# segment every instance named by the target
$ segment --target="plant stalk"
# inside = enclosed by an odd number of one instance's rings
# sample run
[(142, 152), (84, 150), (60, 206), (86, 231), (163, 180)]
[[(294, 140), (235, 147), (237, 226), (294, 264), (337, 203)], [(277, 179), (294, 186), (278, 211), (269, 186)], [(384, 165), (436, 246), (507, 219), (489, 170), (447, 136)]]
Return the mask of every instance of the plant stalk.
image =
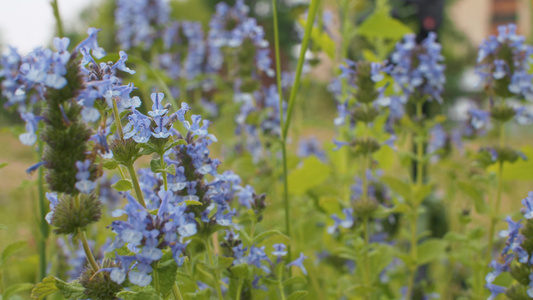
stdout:
[[(217, 292), (218, 298), (219, 300), (223, 300), (224, 299), (220, 285), (219, 281), (220, 279), (219, 269), (216, 269), (213, 274), (215, 283), (215, 288)], [(214, 260), (212, 254), (212, 249), (209, 240), (205, 241), (205, 242), (207, 253), (208, 258), (211, 265), (214, 265)]]
[[(46, 242), (48, 238), (49, 234), (49, 229), (48, 224), (46, 220), (46, 215), (47, 213), (45, 201), (44, 182), (44, 170), (41, 166), (38, 171), (38, 202), (40, 217), (39, 224), (41, 235), (39, 241), (38, 249), (39, 253), (39, 280), (41, 281), (46, 275)], [(39, 159), (42, 157), (44, 144), (40, 138), (38, 141), (38, 151)]]
[[(406, 296), (407, 300), (412, 298), (417, 267), (417, 258), (418, 254), (417, 243), (418, 245), (417, 236), (418, 220), (419, 200), (412, 202), (412, 215), (411, 224), (410, 254), (412, 262), (409, 268), (410, 273), (409, 277), (408, 288)], [(416, 144), (416, 165), (417, 169), (416, 174), (416, 180), (415, 184), (418, 189), (423, 186), (423, 173), (424, 165), (423, 161), (424, 151), (424, 139), (419, 135)], [(423, 113), (422, 109), (423, 103), (422, 101), (416, 101), (416, 117), (419, 121), (423, 118)]]
[(130, 175), (134, 188), (137, 198), (137, 199), (142, 206), (146, 208), (146, 204), (144, 200), (143, 194), (140, 187), (139, 181), (137, 177), (134, 167), (132, 162), (130, 165), (126, 166)]
[(57, 29), (57, 33), (59, 37), (64, 37), (63, 23), (62, 22), (59, 11), (58, 4), (58, 0), (52, 0), (50, 3), (52, 7), (54, 16), (56, 21)]
[(179, 289), (179, 287), (176, 281), (172, 287), (172, 292), (174, 299), (175, 300), (183, 300), (183, 298)]
[(88, 243), (87, 237), (85, 231), (79, 231), (79, 236), (81, 240), (85, 254), (94, 272), (96, 272), (101, 269), (100, 268), (93, 255)]

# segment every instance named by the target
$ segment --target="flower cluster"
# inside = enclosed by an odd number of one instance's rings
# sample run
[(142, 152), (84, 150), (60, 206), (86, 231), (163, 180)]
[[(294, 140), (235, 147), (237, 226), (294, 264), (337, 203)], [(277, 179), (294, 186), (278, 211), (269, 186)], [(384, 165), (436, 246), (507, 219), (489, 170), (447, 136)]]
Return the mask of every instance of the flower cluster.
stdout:
[(388, 73), (393, 77), (395, 90), (399, 91), (401, 95), (391, 97), (391, 107), (393, 101), (405, 104), (409, 99), (418, 100), (435, 100), (441, 103), (442, 101), (441, 95), (443, 90), (443, 86), (446, 80), (444, 74), (445, 66), (441, 63), (444, 59), (441, 53), (441, 46), (437, 41), (437, 35), (432, 31), (426, 39), (422, 41), (419, 45), (416, 42), (416, 36), (412, 34), (405, 35), (403, 41), (397, 43), (395, 50), (391, 57), (391, 61), (393, 66)]
[[(533, 274), (531, 271), (531, 266), (533, 262), (530, 258), (530, 253), (533, 253), (532, 235), (533, 229), (533, 192), (529, 192), (528, 196), (522, 200), (523, 207), (522, 212), (525, 219), (525, 224), (522, 224), (523, 219), (517, 222), (513, 221), (510, 216), (505, 219), (509, 226), (508, 230), (501, 231), (499, 236), (507, 238), (504, 249), (502, 250), (500, 259), (492, 261), (489, 266), (493, 269), (485, 278), (487, 282), (485, 286), (491, 293), (490, 299), (495, 299), (498, 294), (505, 293), (511, 299), (524, 299), (533, 298)], [(493, 284), (497, 277), (504, 272), (508, 272), (518, 283), (508, 288)]]
[(138, 1), (116, 0), (115, 21), (118, 28), (117, 35), (117, 39), (121, 46), (127, 50), (132, 47), (143, 46), (145, 50), (153, 45), (155, 39), (159, 38), (162, 34), (161, 27), (167, 23), (169, 19), (169, 9), (167, 1), (161, 0), (144, 0)]
[(488, 88), (498, 95), (505, 98), (512, 97), (518, 97), (533, 101), (533, 85), (531, 84), (533, 76), (530, 72), (530, 65), (533, 61), (532, 57), (533, 53), (533, 46), (525, 44), (525, 37), (517, 34), (515, 23), (502, 26), (498, 26), (498, 36), (491, 35), (488, 39), (483, 41), (479, 48), (477, 61), (478, 65), (476, 71)]

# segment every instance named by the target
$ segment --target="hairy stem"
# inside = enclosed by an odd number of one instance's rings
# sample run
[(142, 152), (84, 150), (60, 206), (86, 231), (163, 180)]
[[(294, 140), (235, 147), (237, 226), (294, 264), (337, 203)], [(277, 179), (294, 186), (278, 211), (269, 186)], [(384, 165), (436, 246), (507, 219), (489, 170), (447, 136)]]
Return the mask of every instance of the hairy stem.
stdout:
[(96, 261), (89, 246), (87, 238), (85, 231), (80, 231), (79, 233), (79, 237), (82, 243), (84, 251), (89, 262), (94, 272), (96, 272), (101, 269), (100, 268), (100, 267)]

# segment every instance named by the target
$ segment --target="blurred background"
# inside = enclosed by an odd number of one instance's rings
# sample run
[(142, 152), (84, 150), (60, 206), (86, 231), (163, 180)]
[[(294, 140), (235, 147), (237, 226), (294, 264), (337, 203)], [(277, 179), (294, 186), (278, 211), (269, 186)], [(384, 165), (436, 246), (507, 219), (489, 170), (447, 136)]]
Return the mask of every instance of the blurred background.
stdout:
[[(519, 33), (526, 36), (530, 43), (533, 41), (532, 0), (390, 0), (391, 15), (406, 25), (422, 39), (431, 31), (438, 31), (445, 58), (447, 78), (442, 112), (452, 121), (464, 121), (467, 117), (466, 112), (472, 103), (481, 102), (484, 97), (473, 70), (477, 53), (477, 47), (488, 35), (497, 33), (497, 26), (510, 23), (517, 23)], [(35, 275), (33, 269), (37, 259), (32, 238), (37, 235), (36, 179), (24, 173), (37, 159), (36, 153), (29, 147), (23, 146), (18, 139), (18, 134), (23, 131), (23, 124), (15, 110), (6, 110), (0, 107), (0, 163), (10, 163), (0, 170), (0, 222), (13, 230), (0, 231), (0, 242), (7, 240), (28, 240), (30, 247), (10, 280), (32, 282)], [(327, 86), (335, 75), (340, 59), (330, 57), (319, 51), (311, 51), (308, 72), (300, 94), (307, 101), (299, 101), (295, 127), (304, 136), (312, 134), (325, 143), (331, 143), (336, 105), (332, 95), (327, 91)], [(48, 0), (0, 0), (0, 50), (5, 53), (9, 46), (16, 47), (22, 55), (39, 46), (51, 47), (51, 42), (56, 33), (55, 20)], [(110, 53), (120, 51), (115, 36), (114, 12), (115, 0), (58, 0), (59, 9), (67, 36), (71, 38), (71, 47), (84, 38), (88, 27), (102, 28), (99, 37), (100, 45)], [(297, 21), (305, 11), (308, 0), (281, 0), (279, 6), (282, 55), (285, 70), (294, 70), (294, 64), (302, 30)], [(219, 0), (174, 0), (169, 2), (173, 19), (200, 21), (206, 31), (211, 16)], [(270, 0), (245, 0), (251, 12), (263, 26), (268, 40), (273, 44)], [(350, 20), (356, 28), (374, 11), (376, 3), (371, 0), (351, 0)], [(321, 10), (331, 12), (326, 25), (334, 28), (339, 25), (340, 0), (323, 0)], [(347, 55), (352, 60), (364, 58), (364, 50), (369, 48), (369, 42), (362, 37), (355, 37), (351, 42)], [(530, 144), (531, 131), (526, 128), (512, 128), (509, 140), (519, 146)], [(518, 199), (526, 195), (530, 187), (525, 180), (508, 186), (514, 195), (508, 196)], [(315, 41), (310, 50), (319, 50), (320, 46)], [(507, 204), (518, 208), (519, 201), (515, 200), (518, 204)], [(341, 41), (333, 39), (337, 44)], [(235, 1), (225, 1), (231, 4)]]

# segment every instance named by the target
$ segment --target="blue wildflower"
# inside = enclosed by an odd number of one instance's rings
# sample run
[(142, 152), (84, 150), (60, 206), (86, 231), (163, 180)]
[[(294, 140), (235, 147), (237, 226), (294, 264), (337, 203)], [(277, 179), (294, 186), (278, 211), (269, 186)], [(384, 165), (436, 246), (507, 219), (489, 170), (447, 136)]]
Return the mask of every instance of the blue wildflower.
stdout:
[(75, 187), (81, 192), (87, 194), (91, 193), (96, 187), (96, 182), (90, 180), (91, 174), (89, 169), (92, 163), (89, 159), (84, 160), (83, 162), (79, 161), (76, 162), (76, 167), (78, 171), (76, 175), (77, 182), (75, 183)]
[(294, 266), (296, 266), (300, 268), (305, 275), (307, 275), (307, 271), (305, 268), (303, 264), (303, 262), (307, 257), (302, 253), (301, 252), (299, 257), (300, 258), (298, 258), (292, 262), (291, 261), (288, 265), (287, 263), (287, 267)]

